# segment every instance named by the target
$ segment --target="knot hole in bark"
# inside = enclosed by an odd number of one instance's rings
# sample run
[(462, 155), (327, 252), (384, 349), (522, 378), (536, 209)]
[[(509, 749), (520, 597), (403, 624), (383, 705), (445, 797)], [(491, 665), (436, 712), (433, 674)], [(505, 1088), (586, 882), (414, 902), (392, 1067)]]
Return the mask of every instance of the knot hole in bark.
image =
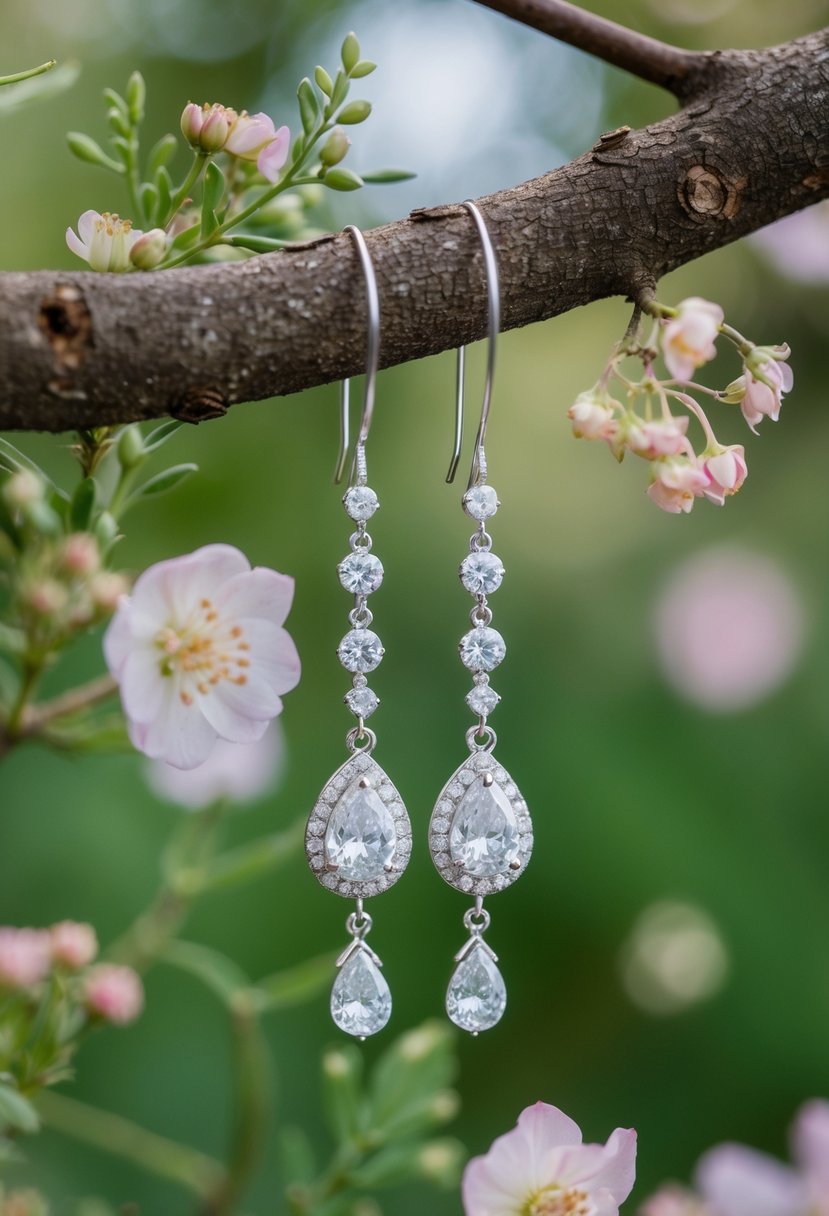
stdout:
[(732, 219), (739, 211), (743, 182), (731, 182), (718, 170), (709, 166), (695, 165), (688, 170), (681, 182), (678, 193), (680, 203), (687, 214), (697, 221), (703, 221), (713, 218)]
[(38, 315), (38, 325), (46, 340), (51, 351), (57, 376), (49, 382), (49, 388), (58, 395), (76, 395), (73, 390), (73, 377), (83, 364), (88, 353), (94, 345), (91, 313), (80, 290), (71, 284), (57, 284), (53, 295), (43, 300)]
[(182, 422), (194, 424), (220, 417), (227, 413), (230, 403), (224, 392), (214, 385), (195, 385), (187, 388), (169, 405), (169, 412), (172, 417)]

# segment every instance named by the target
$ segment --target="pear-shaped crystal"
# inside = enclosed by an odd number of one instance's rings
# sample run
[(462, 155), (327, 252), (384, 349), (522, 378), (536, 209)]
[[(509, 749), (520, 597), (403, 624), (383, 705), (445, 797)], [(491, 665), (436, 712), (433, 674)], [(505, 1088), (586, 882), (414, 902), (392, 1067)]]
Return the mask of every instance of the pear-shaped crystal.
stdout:
[(333, 985), (330, 1004), (332, 1018), (339, 1029), (351, 1035), (362, 1038), (375, 1034), (387, 1025), (391, 1012), (392, 1002), (389, 986), (367, 948), (360, 945), (342, 966)]
[(506, 1005), (506, 989), (502, 976), (486, 947), (479, 941), (473, 944), (469, 952), (458, 964), (449, 983), (446, 1000), (446, 1010), (451, 1021), (459, 1027), (474, 1034), (489, 1029), (501, 1019)]
[(397, 834), (392, 814), (364, 776), (357, 776), (347, 788), (338, 800), (327, 826), (324, 839), (324, 852), (326, 867), (337, 873), (338, 877), (354, 881), (367, 881), (380, 877), (394, 855), (397, 839)]
[(450, 829), (450, 850), (452, 861), (460, 865), (464, 873), (477, 877), (495, 875), (504, 871), (519, 857), (520, 839), (516, 817), (509, 799), (499, 784), (488, 774), (479, 774), (469, 787), (455, 810)]

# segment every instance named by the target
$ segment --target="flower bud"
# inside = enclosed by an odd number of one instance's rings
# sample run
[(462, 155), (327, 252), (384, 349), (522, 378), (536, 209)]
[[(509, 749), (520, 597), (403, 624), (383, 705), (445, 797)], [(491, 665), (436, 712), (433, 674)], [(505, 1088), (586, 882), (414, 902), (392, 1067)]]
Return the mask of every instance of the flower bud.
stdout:
[(146, 232), (135, 242), (130, 251), (130, 261), (137, 268), (141, 270), (151, 270), (157, 267), (163, 260), (166, 255), (168, 247), (168, 237), (162, 228), (156, 228)]
[(59, 563), (62, 570), (72, 575), (90, 575), (96, 573), (100, 566), (100, 553), (94, 537), (88, 533), (81, 532), (72, 534), (66, 538), (61, 547)]
[(135, 424), (124, 427), (119, 436), (117, 446), (117, 458), (123, 469), (131, 469), (137, 466), (145, 457), (143, 441), (139, 427)]
[(235, 112), (218, 103), (200, 106), (190, 102), (183, 111), (180, 124), (183, 135), (194, 150), (210, 154), (221, 151), (225, 146), (231, 127), (236, 118)]
[(109, 964), (100, 964), (92, 969), (85, 978), (83, 991), (86, 1005), (92, 1014), (116, 1025), (125, 1025), (135, 1020), (144, 1008), (144, 992), (141, 980), (137, 973), (129, 967)]
[(3, 498), (7, 506), (13, 510), (27, 507), (42, 500), (44, 491), (44, 485), (41, 479), (34, 473), (27, 469), (22, 469), (15, 473), (3, 484), (2, 491)]
[(0, 1216), (50, 1216), (50, 1209), (47, 1201), (40, 1193), (28, 1188), (24, 1190), (12, 1190), (0, 1197)]
[(461, 1144), (453, 1140), (437, 1140), (425, 1144), (420, 1150), (417, 1163), (422, 1176), (439, 1185), (453, 1185), (457, 1180), (464, 1154)]
[(323, 165), (328, 167), (336, 165), (344, 159), (351, 145), (351, 141), (342, 129), (338, 127), (333, 130), (320, 151), (320, 159)]
[(114, 612), (121, 597), (129, 592), (129, 580), (123, 575), (112, 572), (103, 572), (94, 577), (89, 586), (89, 592), (94, 606), (99, 612), (107, 614)]
[(66, 605), (68, 597), (68, 592), (62, 584), (53, 579), (45, 578), (31, 584), (24, 590), (23, 597), (25, 601), (36, 614), (45, 617), (53, 616), (60, 612)]
[(372, 106), (370, 102), (366, 100), (354, 100), (346, 105), (341, 111), (338, 116), (338, 121), (343, 124), (349, 125), (353, 125), (361, 123), (369, 117), (372, 111)]
[(326, 172), (323, 180), (325, 185), (336, 190), (346, 192), (361, 188), (364, 184), (361, 178), (350, 170), (336, 167)]
[(89, 924), (70, 921), (63, 921), (51, 927), (50, 932), (51, 957), (53, 962), (72, 970), (81, 969), (93, 961), (98, 952), (98, 942), (94, 928)]
[(0, 985), (14, 989), (30, 987), (42, 980), (48, 973), (50, 965), (50, 946), (48, 932), (28, 928), (0, 927)]
[(198, 148), (203, 118), (203, 112), (201, 107), (191, 102), (185, 106), (180, 119), (180, 128), (184, 137), (191, 147)]

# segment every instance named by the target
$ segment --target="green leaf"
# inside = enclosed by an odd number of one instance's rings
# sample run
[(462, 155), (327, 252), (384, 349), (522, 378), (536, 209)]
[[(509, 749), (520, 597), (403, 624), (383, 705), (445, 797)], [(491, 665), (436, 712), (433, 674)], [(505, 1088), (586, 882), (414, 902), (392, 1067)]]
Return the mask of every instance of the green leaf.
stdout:
[(311, 81), (307, 77), (302, 79), (297, 90), (297, 95), (302, 125), (306, 135), (312, 134), (317, 125), (321, 111), (319, 102)]
[(356, 1045), (346, 1044), (329, 1050), (324, 1054), (322, 1062), (323, 1078), (323, 1093), (326, 1115), (332, 1131), (340, 1144), (347, 1145), (354, 1141), (361, 1133), (365, 1125), (365, 1111), (361, 1088), (363, 1057)]
[(243, 248), (255, 253), (264, 253), (283, 249), (289, 243), (283, 240), (250, 234), (235, 234), (223, 238), (223, 243), (233, 247)]
[(423, 1145), (416, 1142), (392, 1145), (374, 1154), (361, 1165), (349, 1172), (349, 1180), (355, 1188), (367, 1189), (400, 1183), (420, 1174), (419, 1160)]
[(277, 1159), (281, 1166), (280, 1173), (282, 1177), (289, 1178), (293, 1184), (300, 1183), (310, 1183), (315, 1178), (317, 1170), (312, 1143), (307, 1135), (301, 1128), (290, 1125), (277, 1130)]
[(222, 890), (246, 883), (265, 874), (269, 874), (291, 861), (299, 854), (304, 836), (304, 824), (299, 822), (282, 831), (238, 847), (215, 858), (211, 861), (201, 890)]
[(342, 63), (346, 73), (350, 74), (360, 60), (360, 45), (356, 36), (353, 32), (349, 32), (342, 43), (341, 52)]
[(303, 135), (299, 135), (294, 141), (291, 151), (291, 161), (292, 165), (299, 164), (305, 153), (305, 140)]
[(157, 192), (157, 200), (155, 212), (153, 219), (156, 226), (164, 227), (168, 220), (172, 206), (172, 200), (173, 186), (171, 177), (166, 167), (162, 165), (155, 170), (155, 184)]
[(52, 59), (33, 68), (24, 70), (8, 75), (0, 76), (0, 86), (4, 86), (23, 82), (32, 78), (43, 74), (52, 70), (56, 67), (57, 61)]
[(384, 169), (362, 174), (364, 182), (370, 184), (386, 184), (410, 180), (416, 177), (415, 173), (406, 170), (390, 169)]
[(27, 645), (26, 635), (21, 630), (11, 627), (0, 620), (0, 650), (4, 651), (11, 654), (21, 655), (25, 652)]
[(142, 448), (145, 455), (156, 451), (168, 441), (183, 425), (181, 421), (171, 419), (156, 427), (143, 437)]
[(96, 538), (105, 550), (115, 541), (119, 534), (119, 530), (117, 521), (109, 511), (102, 511), (98, 517), (93, 530)]
[(200, 234), (200, 225), (197, 223), (179, 233), (174, 239), (171, 246), (172, 250), (178, 252), (185, 251), (191, 246), (197, 242)]
[(250, 980), (232, 959), (211, 947), (178, 939), (174, 939), (167, 943), (161, 954), (163, 961), (187, 972), (199, 980), (225, 1004), (231, 1006), (237, 993), (248, 989)]
[(315, 80), (319, 88), (326, 96), (330, 98), (332, 94), (334, 85), (330, 76), (324, 68), (318, 65), (315, 69)]
[(68, 132), (66, 138), (69, 149), (79, 160), (105, 168), (117, 173), (123, 173), (125, 168), (106, 153), (95, 140), (81, 132)]
[(303, 962), (294, 967), (283, 970), (257, 982), (251, 995), (255, 1006), (260, 1012), (279, 1010), (301, 1004), (313, 999), (330, 985), (335, 956), (327, 954)]
[(126, 90), (126, 99), (128, 106), (130, 119), (133, 126), (139, 125), (143, 119), (146, 96), (146, 86), (142, 74), (136, 69), (129, 78)]
[(128, 140), (121, 136), (117, 135), (112, 138), (112, 145), (126, 165), (130, 164), (132, 160), (132, 149)]
[(167, 469), (154, 476), (138, 487), (130, 497), (130, 503), (140, 498), (165, 493), (174, 488), (198, 469), (197, 465), (193, 463), (184, 463)]
[(449, 1087), (455, 1075), (454, 1035), (448, 1027), (438, 1021), (428, 1021), (395, 1041), (380, 1058), (372, 1074), (371, 1099), (373, 1126), (381, 1130), (394, 1119), (400, 1119), (413, 1108), (421, 1105)]
[(326, 109), (332, 112), (344, 101), (349, 91), (350, 83), (347, 75), (342, 70), (338, 70), (335, 80), (334, 86), (329, 105)]
[(363, 122), (371, 115), (372, 107), (369, 101), (360, 99), (347, 103), (339, 113), (337, 117), (338, 122), (347, 125), (355, 125)]
[(46, 483), (50, 485), (50, 480), (41, 468), (30, 458), (9, 441), (0, 436), (0, 455), (4, 456), (9, 463), (10, 471), (16, 471), (24, 468), (34, 473)]
[(160, 168), (168, 164), (177, 150), (178, 142), (173, 134), (168, 133), (163, 136), (154, 144), (147, 157), (146, 172), (147, 178), (152, 180)]
[(218, 226), (219, 222), (215, 214), (220, 204), (225, 188), (225, 180), (224, 175), (216, 163), (212, 161), (208, 164), (204, 177), (201, 216), (201, 234), (203, 239), (211, 236)]
[(77, 531), (87, 531), (94, 515), (98, 499), (98, 485), (94, 478), (86, 477), (79, 482), (71, 499), (70, 518), (72, 528)]
[(376, 70), (377, 64), (368, 60), (360, 60), (350, 72), (351, 79), (358, 79), (368, 76)]
[(129, 110), (128, 104), (122, 96), (116, 91), (110, 88), (103, 89), (103, 96), (108, 105), (121, 111), (125, 118), (128, 116)]
[(155, 214), (158, 200), (158, 192), (156, 188), (152, 183), (145, 182), (141, 185), (140, 192), (140, 200), (143, 211), (148, 220)]
[(334, 190), (346, 192), (358, 189), (364, 185), (363, 180), (357, 174), (346, 168), (337, 167), (327, 170), (321, 179), (324, 184)]
[(9, 1085), (0, 1082), (0, 1123), (13, 1128), (21, 1132), (32, 1134), (39, 1130), (40, 1122), (37, 1112), (29, 1100)]
[(108, 123), (117, 136), (124, 139), (129, 139), (131, 132), (131, 127), (128, 119), (119, 109), (112, 107), (107, 114)]
[(79, 64), (67, 61), (45, 75), (30, 78), (0, 90), (0, 115), (9, 114), (32, 103), (58, 95), (72, 86), (78, 78), (80, 71)]

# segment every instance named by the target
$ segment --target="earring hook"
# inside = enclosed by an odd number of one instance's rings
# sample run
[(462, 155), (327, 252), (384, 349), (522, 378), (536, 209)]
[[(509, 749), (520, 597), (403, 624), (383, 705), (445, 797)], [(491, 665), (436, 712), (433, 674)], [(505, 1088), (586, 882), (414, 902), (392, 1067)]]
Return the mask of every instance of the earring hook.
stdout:
[[(356, 247), (365, 279), (367, 301), (368, 327), (366, 375), (362, 414), (355, 450), (351, 477), (356, 472), (358, 480), (365, 477), (365, 446), (368, 436), (374, 411), (376, 379), (379, 361), (380, 331), (380, 314), (379, 297), (373, 264), (362, 231), (354, 225), (348, 225), (343, 231), (349, 234)], [(344, 471), (349, 443), (350, 378), (342, 380), (340, 395), (340, 444), (334, 478), (335, 484), (340, 483)]]
[[(482, 215), (475, 203), (467, 199), (460, 205), (473, 217), (482, 245), (487, 287), (488, 315), (488, 346), (486, 375), (480, 420), (476, 437), (468, 488), (486, 477), (486, 463), (484, 446), (490, 410), (494, 375), (497, 336), (500, 329), (500, 290), (497, 263), (490, 235)], [(452, 456), (446, 479), (447, 483), (453, 483), (459, 461), (463, 435), (465, 347), (460, 346), (457, 353), (455, 433)]]

